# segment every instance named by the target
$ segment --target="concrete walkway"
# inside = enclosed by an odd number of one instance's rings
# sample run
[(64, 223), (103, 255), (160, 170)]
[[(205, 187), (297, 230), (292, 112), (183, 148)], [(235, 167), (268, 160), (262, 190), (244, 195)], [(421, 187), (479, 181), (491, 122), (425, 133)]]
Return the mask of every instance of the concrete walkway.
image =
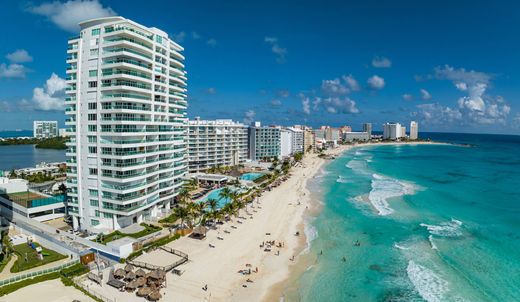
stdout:
[(71, 259), (70, 258), (66, 258), (40, 266), (39, 266), (26, 270), (15, 273), (11, 273), (10, 270), (17, 258), (16, 255), (13, 255), (11, 260), (0, 274), (0, 280), (2, 280), (20, 275), (21, 275), (42, 270), (46, 269), (53, 268), (71, 261)]
[(17, 259), (17, 256), (14, 254), (12, 254), (10, 260), (6, 265), (0, 274), (0, 280), (6, 279), (10, 277), (11, 277), (12, 273), (10, 273), (11, 268), (14, 264)]

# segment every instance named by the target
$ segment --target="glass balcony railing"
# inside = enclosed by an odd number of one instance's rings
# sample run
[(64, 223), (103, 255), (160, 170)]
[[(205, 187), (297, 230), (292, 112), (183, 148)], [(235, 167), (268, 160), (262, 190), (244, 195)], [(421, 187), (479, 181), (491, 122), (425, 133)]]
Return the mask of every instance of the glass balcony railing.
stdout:
[(119, 58), (120, 59), (110, 60), (105, 60), (103, 63), (103, 65), (113, 64), (122, 63), (126, 63), (142, 67), (148, 69), (152, 70), (151, 64), (144, 64), (138, 61), (129, 59), (125, 59)]

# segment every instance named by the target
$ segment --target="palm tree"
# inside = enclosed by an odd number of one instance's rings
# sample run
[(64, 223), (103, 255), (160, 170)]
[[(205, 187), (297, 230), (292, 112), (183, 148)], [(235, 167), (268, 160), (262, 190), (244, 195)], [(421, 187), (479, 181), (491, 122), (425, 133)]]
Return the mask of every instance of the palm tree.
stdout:
[(218, 201), (216, 199), (210, 198), (206, 201), (206, 202), (210, 210), (210, 216), (212, 219), (216, 219), (216, 214), (218, 205)]
[(222, 199), (226, 199), (231, 198), (231, 195), (233, 191), (228, 187), (224, 187), (219, 193), (219, 198)]
[(184, 224), (184, 223), (189, 217), (189, 213), (186, 207), (176, 207), (173, 212), (176, 217), (181, 220), (181, 228), (183, 228)]
[(178, 199), (180, 203), (180, 204), (185, 205), (191, 200), (191, 193), (185, 188), (184, 188), (179, 192), (178, 197)]
[(188, 225), (191, 229), (194, 225), (194, 222), (198, 215), (199, 210), (198, 205), (197, 203), (189, 203), (188, 205), (187, 203), (186, 209), (188, 214), (187, 219), (188, 217), (187, 223), (188, 221)]

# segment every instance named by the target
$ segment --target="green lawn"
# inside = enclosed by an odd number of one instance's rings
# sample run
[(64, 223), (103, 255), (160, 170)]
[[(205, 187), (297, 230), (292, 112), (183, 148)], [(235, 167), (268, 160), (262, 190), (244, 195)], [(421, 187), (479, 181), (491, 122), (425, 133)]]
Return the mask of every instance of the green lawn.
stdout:
[(126, 234), (122, 233), (119, 231), (115, 231), (104, 236), (102, 241), (99, 243), (105, 244), (112, 241), (125, 237), (139, 238), (150, 234), (158, 231), (162, 229), (161, 227), (151, 225), (143, 223), (139, 224), (145, 228), (145, 229), (141, 231), (136, 233)]
[[(13, 246), (14, 253), (17, 255), (17, 259), (11, 269), (11, 273), (14, 273), (26, 270), (43, 265), (56, 261), (67, 258), (67, 256), (58, 253), (52, 250), (47, 249), (42, 246), (42, 252), (44, 256), (42, 261), (38, 259), (37, 252), (28, 245), (29, 244), (24, 243), (19, 245)], [(36, 246), (40, 246), (39, 244), (35, 243)]]

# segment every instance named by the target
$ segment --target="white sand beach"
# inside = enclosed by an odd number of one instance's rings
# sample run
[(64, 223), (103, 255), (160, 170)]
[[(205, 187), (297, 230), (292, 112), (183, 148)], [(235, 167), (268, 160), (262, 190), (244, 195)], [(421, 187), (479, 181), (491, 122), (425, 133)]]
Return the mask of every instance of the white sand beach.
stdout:
[(0, 302), (23, 302), (30, 301), (53, 302), (69, 302), (76, 300), (83, 302), (93, 302), (95, 301), (72, 286), (64, 286), (60, 279), (55, 279), (53, 280), (46, 281), (22, 288), (6, 296), (0, 297)]
[[(317, 203), (311, 200), (311, 195), (307, 188), (307, 180), (312, 179), (320, 170), (323, 164), (330, 161), (311, 154), (306, 156), (298, 166), (292, 168), (290, 178), (278, 187), (266, 192), (248, 208), (252, 218), (242, 211), (241, 218), (219, 225), (218, 229), (209, 231), (206, 238), (202, 240), (184, 237), (166, 245), (189, 254), (189, 262), (177, 268), (183, 272), (181, 276), (167, 273), (167, 286), (160, 291), (165, 301), (276, 301), (281, 297), (285, 282), (290, 276), (298, 261), (298, 256), (305, 246), (304, 221), (307, 212), (312, 210)], [(90, 289), (116, 301), (145, 301), (133, 293), (120, 292), (109, 286), (101, 287), (90, 281), (86, 281)], [(165, 265), (179, 259), (161, 250), (156, 250), (135, 259), (158, 265)], [(327, 151), (328, 155), (336, 156), (351, 148), (364, 146), (369, 144), (345, 145)], [(4, 298), (12, 298), (4, 301), (23, 301), (15, 299), (19, 294), (46, 285), (42, 283), (18, 291)], [(275, 241), (270, 251), (264, 251), (267, 241)], [(59, 289), (63, 290), (64, 286), (59, 282), (52, 290)], [(242, 274), (238, 271), (250, 271), (250, 274)], [(84, 295), (78, 291), (71, 288), (76, 294)], [(429, 144), (429, 142), (418, 142), (415, 144)], [(87, 301), (85, 297), (79, 301)], [(264, 242), (264, 247), (259, 247)]]

